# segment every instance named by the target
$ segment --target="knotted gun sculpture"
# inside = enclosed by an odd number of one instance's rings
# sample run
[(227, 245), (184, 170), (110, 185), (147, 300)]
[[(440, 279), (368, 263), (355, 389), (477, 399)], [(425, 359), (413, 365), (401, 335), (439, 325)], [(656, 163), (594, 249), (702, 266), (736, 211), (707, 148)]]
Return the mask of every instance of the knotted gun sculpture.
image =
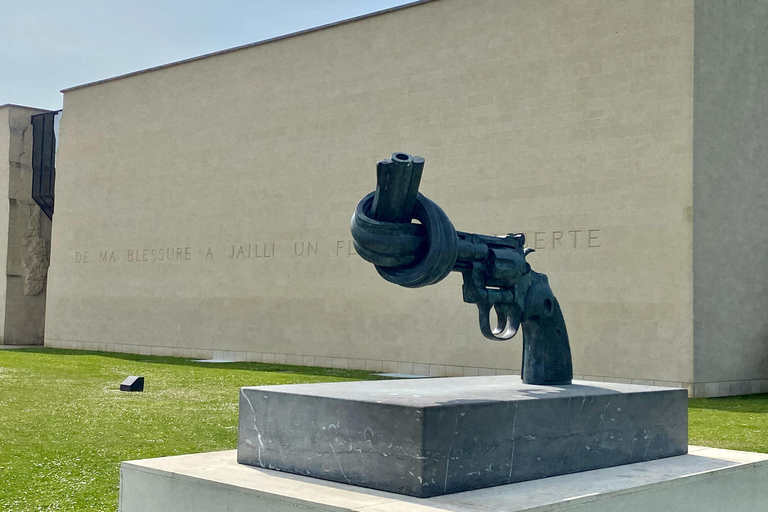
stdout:
[[(359, 255), (374, 265), (381, 276), (388, 281), (409, 288), (415, 288), (436, 284), (453, 271), (461, 272), (463, 279), (463, 300), (478, 306), (480, 329), (485, 337), (494, 340), (509, 340), (523, 326), (523, 352), (522, 379), (524, 383), (544, 385), (569, 384), (572, 379), (571, 353), (565, 324), (560, 306), (551, 289), (546, 275), (533, 271), (526, 261), (526, 255), (534, 249), (524, 248), (525, 238), (523, 234), (510, 234), (503, 237), (457, 232), (441, 208), (418, 191), (424, 164), (424, 158), (396, 152), (391, 158), (377, 163), (377, 189), (363, 198), (357, 206), (351, 222), (354, 245)], [(490, 325), (491, 308), (496, 312), (495, 326)]]

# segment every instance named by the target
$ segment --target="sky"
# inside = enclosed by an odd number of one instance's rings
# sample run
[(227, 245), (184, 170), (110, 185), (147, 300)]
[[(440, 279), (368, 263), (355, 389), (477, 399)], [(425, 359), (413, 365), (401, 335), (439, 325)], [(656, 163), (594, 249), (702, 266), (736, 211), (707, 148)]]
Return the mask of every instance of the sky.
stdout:
[(0, 0), (2, 23), (0, 30), (0, 105), (8, 103), (54, 110), (62, 107), (62, 89), (258, 41), (409, 3), (409, 0), (80, 0)]

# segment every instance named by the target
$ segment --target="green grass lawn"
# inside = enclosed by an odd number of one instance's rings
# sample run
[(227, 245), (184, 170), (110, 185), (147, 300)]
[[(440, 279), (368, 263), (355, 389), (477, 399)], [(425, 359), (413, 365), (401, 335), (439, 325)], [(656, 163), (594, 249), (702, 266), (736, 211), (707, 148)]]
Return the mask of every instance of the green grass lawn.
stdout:
[[(0, 350), (0, 511), (6, 512), (51, 510), (111, 512), (117, 510), (119, 462), (126, 460), (236, 448), (238, 389), (243, 386), (370, 379), (375, 377), (366, 372), (248, 363), (209, 364), (174, 358), (47, 349)], [(768, 394), (743, 397), (691, 400), (689, 410), (690, 444), (768, 453)], [(118, 392), (119, 383), (128, 375), (141, 375), (146, 378), (145, 391), (141, 393)]]
[(708, 399), (689, 399), (689, 444), (745, 451), (768, 453), (768, 394)]
[[(207, 364), (176, 358), (46, 349), (0, 350), (0, 512), (50, 510), (116, 512), (118, 496), (118, 471), (120, 461), (180, 454), (232, 449), (236, 448), (238, 391), (241, 386), (372, 379), (368, 372), (247, 363)], [(141, 393), (119, 392), (119, 384), (129, 375), (145, 376), (145, 391)]]

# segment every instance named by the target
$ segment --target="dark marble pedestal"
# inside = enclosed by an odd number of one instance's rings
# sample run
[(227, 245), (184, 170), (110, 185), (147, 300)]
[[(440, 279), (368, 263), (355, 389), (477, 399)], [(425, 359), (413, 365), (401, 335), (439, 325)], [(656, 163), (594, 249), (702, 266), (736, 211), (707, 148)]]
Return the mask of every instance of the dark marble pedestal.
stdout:
[(561, 386), (527, 386), (514, 376), (494, 376), (253, 387), (241, 389), (237, 459), (239, 463), (420, 497), (426, 497), (685, 454), (687, 450), (687, 390), (595, 382), (582, 382)]

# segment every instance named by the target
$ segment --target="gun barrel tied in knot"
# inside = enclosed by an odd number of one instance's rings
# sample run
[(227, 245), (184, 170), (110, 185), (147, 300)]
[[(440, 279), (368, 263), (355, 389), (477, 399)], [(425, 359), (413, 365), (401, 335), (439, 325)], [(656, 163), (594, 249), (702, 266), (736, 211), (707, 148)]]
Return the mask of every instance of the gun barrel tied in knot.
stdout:
[[(379, 274), (387, 281), (409, 288), (417, 288), (438, 283), (452, 271), (462, 272), (463, 280), (463, 300), (478, 306), (480, 329), (485, 337), (494, 340), (509, 340), (523, 326), (523, 347), (522, 380), (526, 384), (557, 385), (570, 383), (573, 375), (569, 340), (560, 306), (551, 289), (546, 275), (533, 271), (526, 261), (526, 255), (534, 250), (524, 247), (526, 237), (519, 233), (498, 237), (456, 231), (448, 217), (440, 207), (418, 191), (425, 159), (404, 153), (394, 153), (391, 158), (377, 163), (377, 188), (359, 202), (350, 222), (355, 249), (361, 257), (374, 264)], [(496, 323), (491, 325), (491, 309), (495, 311)]]

